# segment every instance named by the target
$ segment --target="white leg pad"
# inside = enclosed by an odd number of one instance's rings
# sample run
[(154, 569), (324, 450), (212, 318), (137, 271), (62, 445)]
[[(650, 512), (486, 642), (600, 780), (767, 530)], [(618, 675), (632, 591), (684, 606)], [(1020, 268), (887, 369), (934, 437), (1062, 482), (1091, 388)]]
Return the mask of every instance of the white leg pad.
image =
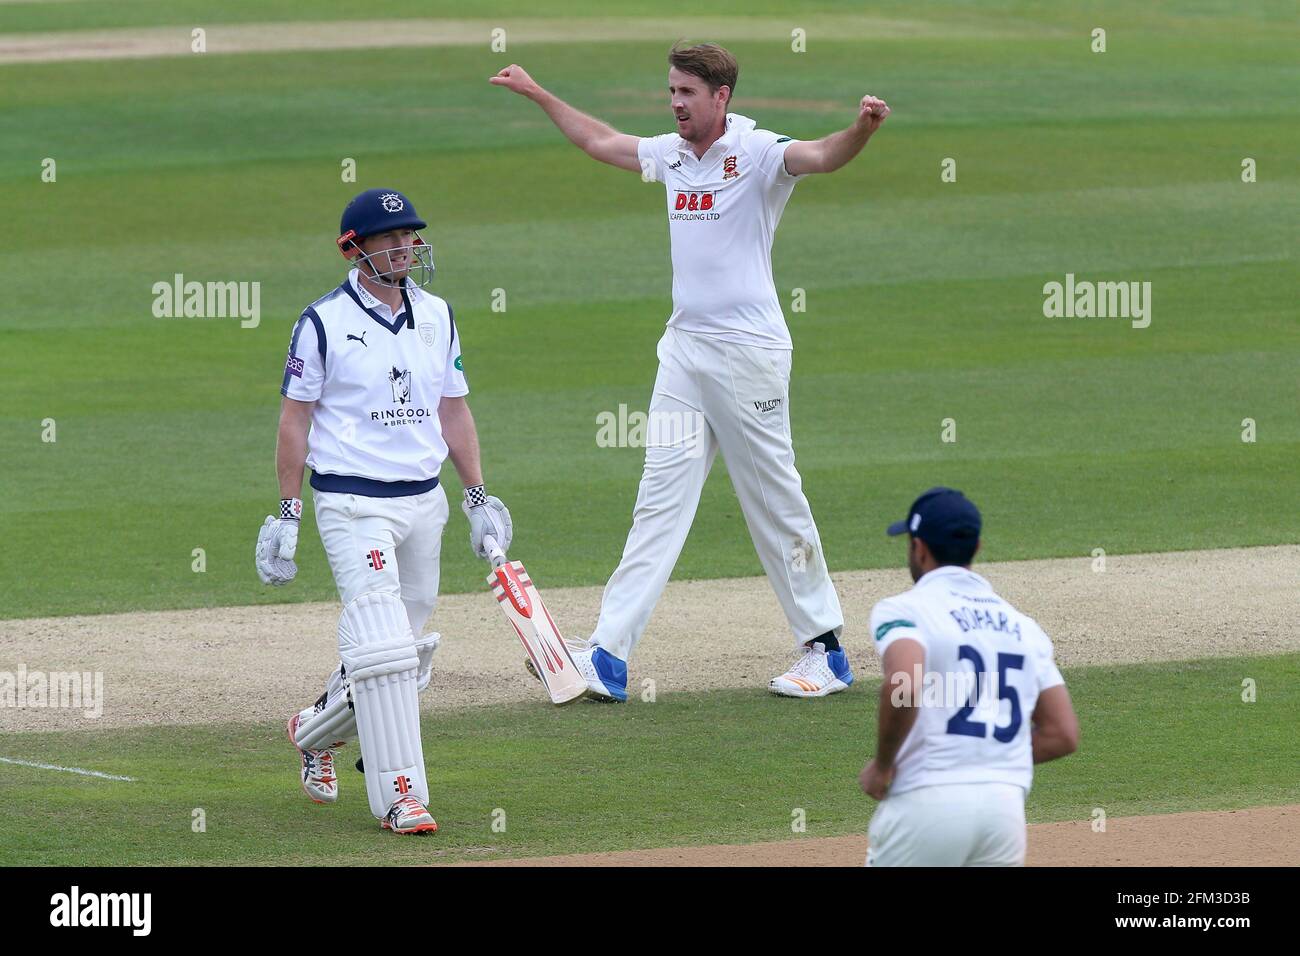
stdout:
[[(344, 667), (340, 666), (333, 671), (328, 680), (326, 691), (314, 705), (301, 711), (295, 743), (303, 750), (335, 749), (358, 737), (351, 693), (350, 679), (344, 676)], [(422, 693), (430, 683), (433, 655), (440, 643), (440, 633), (433, 632), (415, 640), (415, 646), (419, 661), (417, 690)]]
[(335, 749), (356, 737), (357, 733), (349, 682), (345, 677), (341, 666), (335, 668), (328, 679), (326, 690), (313, 706), (301, 711), (295, 741), (299, 749), (310, 750)]
[(418, 691), (423, 692), (427, 687), (431, 679), (432, 663), (432, 658), (440, 643), (441, 638), (439, 632), (432, 632), (419, 638), (415, 642), (417, 652), (419, 659), (419, 670), (417, 682)]
[(340, 654), (352, 689), (353, 706), (364, 764), (367, 790), (372, 815), (382, 820), (394, 800), (408, 794), (427, 804), (428, 792), (420, 734), (417, 683), (420, 660), (403, 604), (395, 594), (369, 591), (345, 606), (339, 625)]

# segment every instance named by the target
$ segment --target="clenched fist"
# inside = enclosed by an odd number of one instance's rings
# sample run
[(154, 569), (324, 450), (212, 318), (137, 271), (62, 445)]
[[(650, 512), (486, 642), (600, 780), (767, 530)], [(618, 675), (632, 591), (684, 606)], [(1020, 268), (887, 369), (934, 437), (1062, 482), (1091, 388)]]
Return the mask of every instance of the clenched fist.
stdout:
[(494, 85), (502, 86), (521, 95), (530, 96), (538, 89), (538, 85), (522, 67), (513, 64), (503, 69), (488, 81)]
[(891, 111), (889, 107), (884, 100), (868, 94), (862, 98), (860, 105), (860, 113), (857, 121), (859, 125), (866, 126), (870, 132), (874, 133)]

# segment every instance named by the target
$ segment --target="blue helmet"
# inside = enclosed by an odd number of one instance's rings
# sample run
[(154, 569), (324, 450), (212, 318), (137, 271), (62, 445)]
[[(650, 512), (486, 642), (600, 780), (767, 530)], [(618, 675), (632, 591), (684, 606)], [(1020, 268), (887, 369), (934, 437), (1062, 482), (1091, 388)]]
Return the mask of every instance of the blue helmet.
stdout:
[(363, 252), (357, 240), (398, 229), (420, 230), (427, 227), (408, 198), (396, 190), (375, 188), (362, 192), (348, 203), (342, 214), (337, 244), (345, 257), (367, 273), (370, 278), (384, 285), (403, 286), (408, 277), (421, 288), (431, 281), (434, 270), (431, 249), (417, 231), (411, 244), (372, 253)]

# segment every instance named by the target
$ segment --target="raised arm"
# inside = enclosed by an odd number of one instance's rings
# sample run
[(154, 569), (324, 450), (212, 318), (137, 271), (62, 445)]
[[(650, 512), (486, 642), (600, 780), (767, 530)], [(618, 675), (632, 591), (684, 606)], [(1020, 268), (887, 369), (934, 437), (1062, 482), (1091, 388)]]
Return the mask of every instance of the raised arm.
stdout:
[(630, 171), (641, 172), (638, 156), (638, 137), (621, 133), (597, 119), (576, 109), (537, 84), (521, 66), (511, 65), (489, 79), (492, 84), (505, 87), (537, 103), (567, 138), (594, 159)]
[(854, 123), (845, 129), (816, 140), (795, 142), (789, 145), (784, 154), (786, 170), (792, 175), (833, 172), (845, 165), (860, 152), (891, 111), (885, 101), (867, 94), (861, 101), (859, 114)]

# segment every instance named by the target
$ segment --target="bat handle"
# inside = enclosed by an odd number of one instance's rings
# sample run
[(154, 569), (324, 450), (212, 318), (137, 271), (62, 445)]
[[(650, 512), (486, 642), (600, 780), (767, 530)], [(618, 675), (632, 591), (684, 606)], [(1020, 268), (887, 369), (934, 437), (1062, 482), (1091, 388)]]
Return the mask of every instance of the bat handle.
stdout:
[(494, 536), (490, 534), (484, 536), (484, 546), (488, 553), (488, 559), (492, 567), (496, 568), (506, 563), (507, 559), (505, 554), (500, 548)]

